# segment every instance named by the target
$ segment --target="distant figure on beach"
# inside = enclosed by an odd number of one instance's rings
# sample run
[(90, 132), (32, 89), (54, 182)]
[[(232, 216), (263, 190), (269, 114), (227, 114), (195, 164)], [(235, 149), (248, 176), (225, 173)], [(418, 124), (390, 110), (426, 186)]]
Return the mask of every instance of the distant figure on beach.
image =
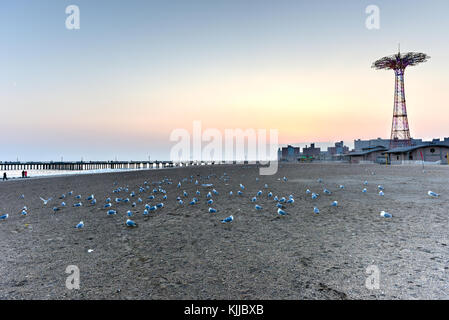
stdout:
[(3, 181), (6, 180), (7, 180), (7, 176), (6, 172), (4, 172), (3, 177)]
[(26, 177), (25, 176), (25, 172), (26, 171), (22, 170), (22, 178)]
[(27, 178), (27, 171), (24, 171), (24, 177)]

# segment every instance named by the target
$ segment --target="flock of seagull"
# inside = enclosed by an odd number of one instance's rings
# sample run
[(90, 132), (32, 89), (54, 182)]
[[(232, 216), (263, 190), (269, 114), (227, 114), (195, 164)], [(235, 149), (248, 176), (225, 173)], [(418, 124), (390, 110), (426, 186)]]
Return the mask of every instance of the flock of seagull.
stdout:
[[(114, 200), (110, 197), (106, 198), (102, 207), (108, 216), (118, 214), (115, 208), (120, 204), (125, 204), (130, 205), (131, 209), (126, 211), (126, 218), (125, 225), (130, 228), (137, 228), (137, 223), (130, 218), (135, 214), (131, 211), (139, 206), (143, 206), (143, 216), (147, 216), (152, 212), (164, 208), (164, 203), (168, 198), (164, 185), (173, 185), (173, 180), (165, 178), (160, 181), (152, 182), (153, 188), (146, 180), (142, 186), (137, 187), (138, 191), (130, 191), (128, 186), (124, 187), (117, 187), (117, 182), (114, 181), (112, 193), (116, 195)], [(208, 190), (205, 197), (209, 213), (215, 213), (219, 210), (213, 207), (214, 200), (219, 194), (212, 183), (205, 183), (200, 183), (194, 176), (190, 176), (179, 181), (176, 188), (180, 194), (176, 198), (177, 205), (183, 205), (188, 198), (188, 193), (184, 190), (180, 192), (183, 184), (193, 183), (199, 188), (200, 186)], [(287, 216), (286, 206), (295, 203), (294, 197), (291, 193), (288, 197), (274, 195), (269, 189), (268, 184), (264, 184), (263, 188), (258, 191), (255, 196), (250, 198), (250, 202), (254, 204), (255, 210), (259, 211), (264, 208), (258, 203), (264, 193), (263, 189), (265, 189), (266, 199), (272, 200), (279, 216)], [(80, 195), (73, 196), (73, 190), (65, 194), (59, 195), (60, 205), (52, 207), (54, 214), (67, 206), (66, 199), (74, 198), (73, 207), (83, 207), (82, 196)], [(201, 191), (197, 189), (193, 198), (187, 203), (191, 206), (194, 206), (200, 201)], [(93, 193), (84, 199), (91, 206), (97, 205), (97, 200)], [(310, 196), (312, 200), (318, 198), (321, 194), (313, 192), (309, 189), (306, 189), (306, 194)], [(245, 186), (240, 183), (237, 192), (238, 196), (244, 197)], [(231, 223), (235, 218), (231, 215), (219, 221), (222, 223)], [(39, 197), (45, 207), (53, 200), (53, 197), (46, 199)], [(384, 196), (384, 187), (378, 184), (377, 188), (379, 196)], [(229, 182), (230, 178), (225, 172), (219, 179), (224, 182)], [(216, 173), (204, 177), (200, 177), (200, 181), (205, 179), (210, 182), (210, 178), (217, 177)], [(28, 213), (28, 209), (25, 205), (19, 213), (25, 217)], [(392, 214), (382, 211), (379, 216), (386, 218), (391, 218)], [(83, 229), (85, 225), (83, 220), (73, 227), (79, 229)], [(440, 195), (432, 191), (428, 191), (429, 197), (439, 197)], [(361, 193), (367, 193), (367, 189), (368, 181), (364, 181), (364, 187)], [(0, 215), (0, 220), (8, 220), (9, 214)], [(324, 187), (323, 194), (332, 195), (332, 192)], [(314, 206), (313, 211), (316, 215), (320, 213), (319, 207)], [(338, 201), (334, 201), (329, 205), (333, 207), (338, 207)], [(151, 193), (146, 198), (147, 201), (142, 200), (144, 193)], [(289, 180), (284, 176), (280, 181), (285, 182)], [(346, 188), (343, 184), (337, 187), (342, 190)], [(233, 197), (234, 193), (230, 190), (229, 197)], [(317, 179), (317, 183), (323, 183), (322, 179)], [(158, 202), (152, 205), (144, 202), (153, 202)], [(19, 198), (24, 200), (25, 196), (22, 194)], [(155, 198), (161, 196), (159, 201)], [(259, 181), (258, 177), (255, 182)]]

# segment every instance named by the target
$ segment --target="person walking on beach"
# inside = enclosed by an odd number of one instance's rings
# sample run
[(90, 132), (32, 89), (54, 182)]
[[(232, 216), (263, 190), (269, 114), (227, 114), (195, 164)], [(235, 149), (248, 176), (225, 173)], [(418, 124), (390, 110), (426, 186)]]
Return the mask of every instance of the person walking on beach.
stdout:
[(25, 176), (25, 173), (23, 169), (22, 171), (22, 178), (26, 177)]
[(6, 180), (7, 180), (7, 176), (6, 172), (4, 172), (3, 177), (3, 181)]

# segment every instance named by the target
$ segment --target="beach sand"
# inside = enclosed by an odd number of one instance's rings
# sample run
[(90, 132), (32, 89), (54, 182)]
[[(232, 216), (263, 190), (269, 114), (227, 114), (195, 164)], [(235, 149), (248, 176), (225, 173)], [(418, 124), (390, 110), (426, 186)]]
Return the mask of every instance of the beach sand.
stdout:
[[(449, 166), (428, 166), (423, 174), (421, 166), (396, 166), (333, 164), (283, 164), (275, 176), (259, 176), (257, 166), (227, 165), (193, 167), (9, 181), (0, 183), (0, 214), (9, 213), (9, 219), (0, 222), (0, 299), (447, 299), (449, 279), (449, 239), (448, 235), (449, 197)], [(159, 181), (165, 177), (172, 179), (173, 185), (163, 184), (168, 196), (163, 208), (153, 212), (146, 219), (142, 215), (144, 203), (157, 204), (162, 196), (159, 192), (153, 201), (146, 200), (152, 188), (140, 194), (138, 189), (145, 182)], [(135, 208), (128, 204), (112, 204), (119, 213), (115, 216), (107, 216), (103, 205), (107, 197), (127, 197), (124, 191), (118, 195), (111, 192), (118, 186), (129, 186), (129, 193), (133, 191), (144, 201)], [(196, 180), (210, 174), (218, 175), (199, 182), (213, 184), (220, 194), (213, 197), (217, 213), (209, 213), (205, 198), (208, 189), (185, 181), (179, 190), (176, 185), (181, 179), (193, 175)], [(278, 216), (274, 201), (266, 199), (268, 190), (279, 197), (293, 195), (296, 202), (285, 205), (288, 216)], [(74, 264), (80, 269), (80, 290), (66, 289), (66, 267)], [(380, 272), (380, 288), (371, 290), (366, 287), (367, 267), (376, 265)], [(60, 204), (59, 196), (71, 190), (75, 193), (64, 200), (69, 205), (54, 214), (52, 208)], [(137, 228), (126, 228), (126, 210), (133, 210)], [(257, 212), (250, 200), (259, 190), (264, 191), (258, 202), (264, 209)], [(198, 188), (201, 192), (199, 203), (193, 206), (188, 204)], [(93, 193), (99, 202), (94, 206), (89, 205), (85, 198)], [(321, 195), (314, 201), (304, 192), (307, 188)], [(77, 193), (82, 196), (83, 207), (73, 207)], [(235, 221), (223, 225), (219, 220), (233, 214)], [(379, 216), (382, 209), (394, 215), (390, 220)], [(431, 198), (426, 194), (430, 189), (442, 195), (438, 198)], [(243, 197), (237, 195), (240, 182), (246, 186)], [(378, 184), (385, 186), (385, 197), (378, 196)], [(79, 231), (73, 227), (83, 219), (85, 228)], [(38, 199), (54, 197), (46, 206)], [(20, 215), (23, 206), (28, 206), (28, 216)], [(229, 177), (228, 183), (219, 178), (225, 171)], [(178, 195), (185, 200), (181, 206), (175, 200)], [(320, 214), (313, 214), (313, 206), (320, 208)], [(329, 206), (335, 199), (339, 204), (337, 208)], [(331, 195), (323, 194), (324, 187), (332, 191)], [(184, 189), (190, 194), (184, 199), (181, 193)], [(361, 191), (365, 186), (369, 190), (365, 195)], [(343, 191), (337, 187), (341, 184), (346, 185)], [(227, 195), (232, 189), (235, 196)]]

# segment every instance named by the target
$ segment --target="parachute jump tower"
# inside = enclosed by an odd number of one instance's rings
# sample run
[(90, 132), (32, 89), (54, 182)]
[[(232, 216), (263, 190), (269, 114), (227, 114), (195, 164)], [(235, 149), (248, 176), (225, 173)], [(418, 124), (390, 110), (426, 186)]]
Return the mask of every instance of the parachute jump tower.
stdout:
[(409, 52), (402, 55), (398, 49), (398, 53), (394, 55), (384, 57), (376, 61), (372, 64), (372, 68), (379, 70), (384, 69), (392, 69), (395, 73), (395, 87), (393, 116), (390, 143), (390, 149), (398, 147), (407, 146), (411, 146), (411, 140), (407, 115), (404, 87), (404, 72), (407, 66), (414, 66), (420, 63), (426, 62), (430, 57), (423, 53)]

